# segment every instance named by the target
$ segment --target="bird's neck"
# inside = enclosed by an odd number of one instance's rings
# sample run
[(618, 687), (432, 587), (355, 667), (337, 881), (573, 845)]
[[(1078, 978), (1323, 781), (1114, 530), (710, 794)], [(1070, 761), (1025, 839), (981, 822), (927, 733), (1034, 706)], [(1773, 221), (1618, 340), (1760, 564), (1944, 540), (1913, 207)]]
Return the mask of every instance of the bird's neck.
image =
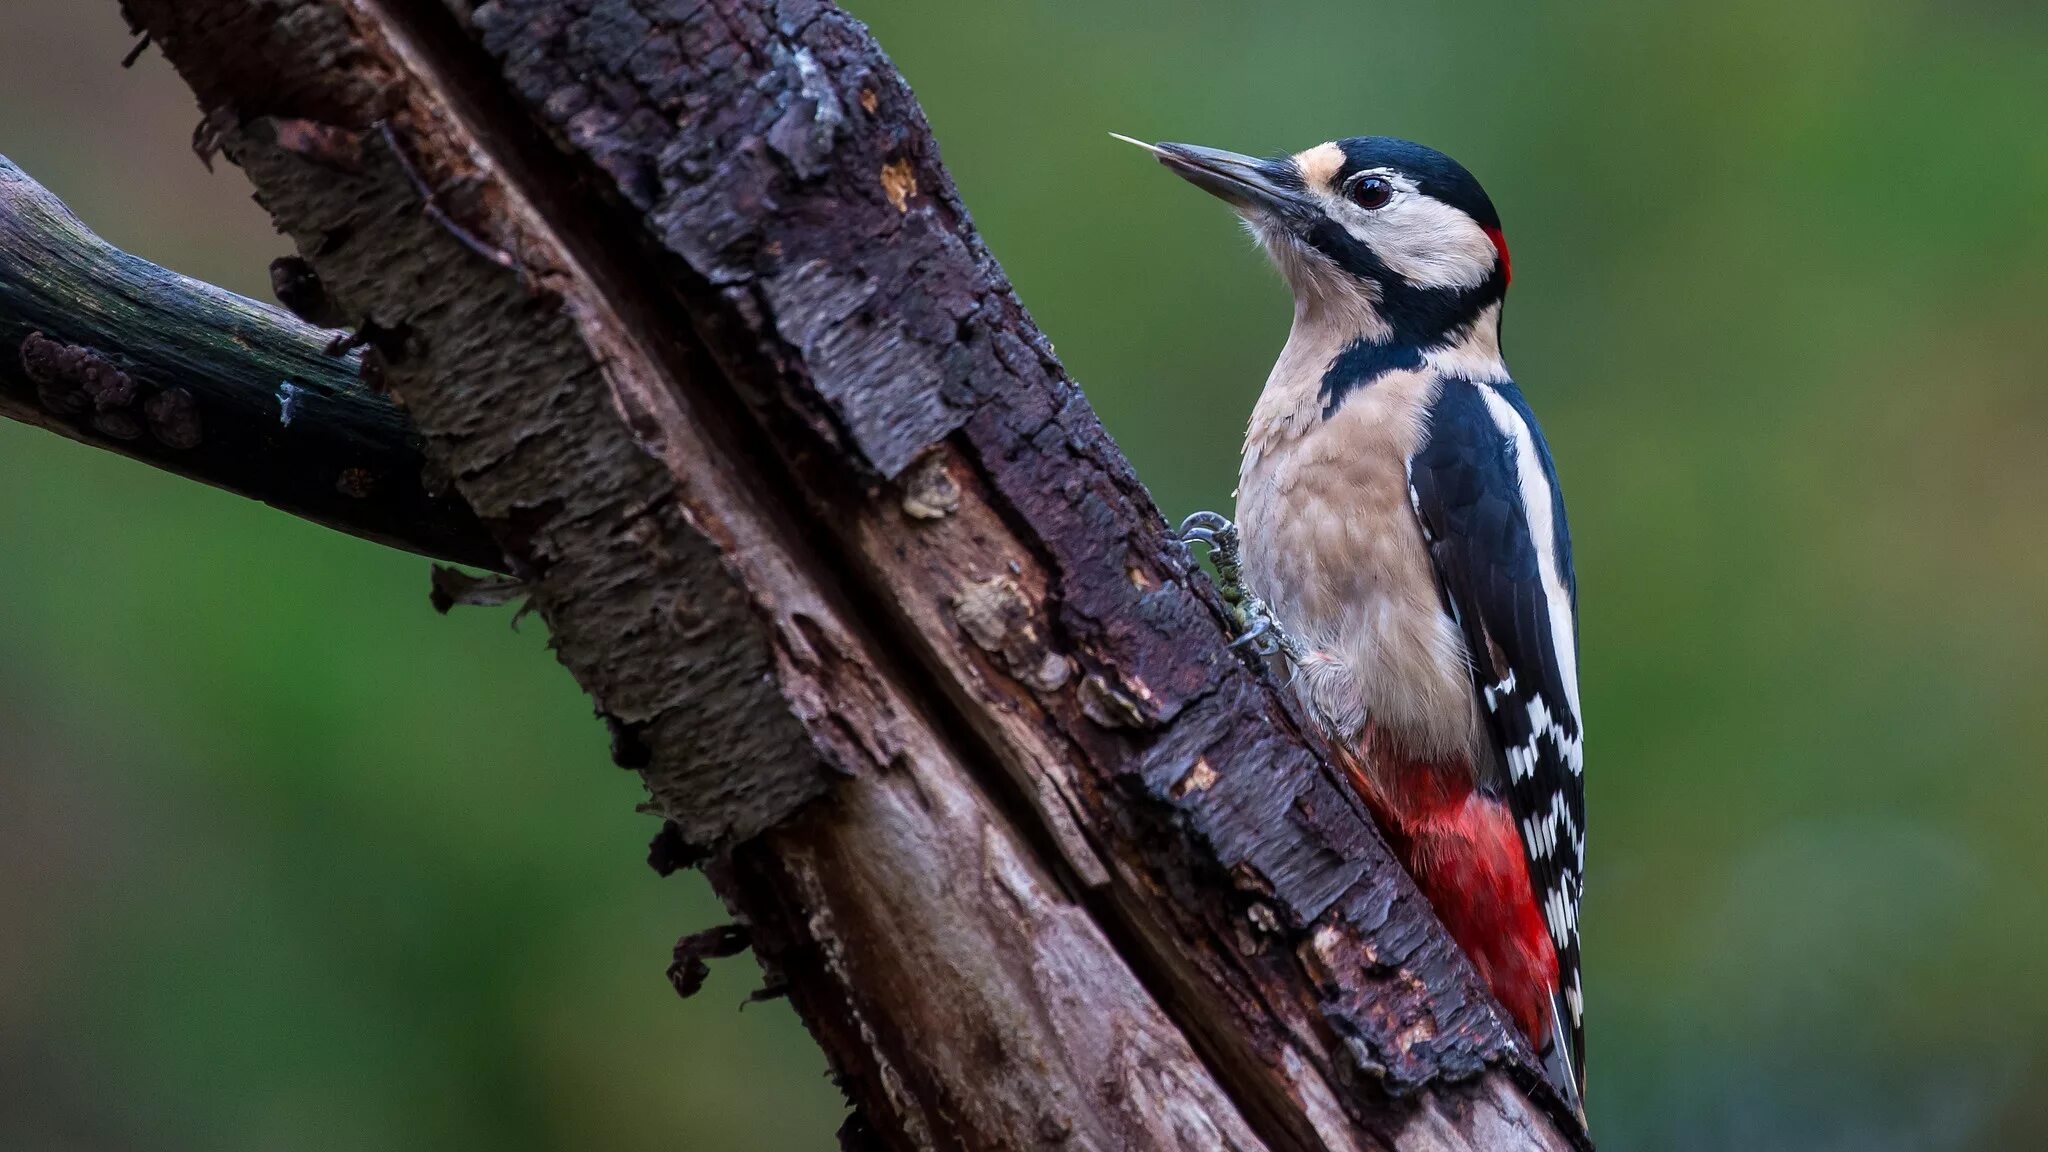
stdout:
[[(1499, 268), (1481, 283), (1432, 285), (1415, 283), (1396, 276), (1363, 277), (1352, 275), (1324, 260), (1299, 258), (1277, 260), (1294, 296), (1294, 334), (1314, 339), (1338, 338), (1347, 343), (1360, 342), (1421, 350), (1456, 348), (1473, 357), (1499, 360), (1500, 319), (1507, 286), (1505, 272)], [(1299, 253), (1296, 249), (1278, 248), (1275, 258)]]
[(1502, 302), (1497, 298), (1449, 328), (1417, 330), (1387, 321), (1375, 302), (1355, 293), (1341, 296), (1305, 294), (1298, 297), (1290, 333), (1270, 383), (1323, 376), (1347, 354), (1366, 377), (1350, 381), (1355, 386), (1369, 385), (1371, 374), (1401, 367), (1428, 367), (1477, 380), (1507, 379), (1500, 339)]
[(1501, 302), (1496, 300), (1478, 313), (1471, 321), (1452, 330), (1425, 351), (1428, 360), (1437, 370), (1477, 381), (1504, 380), (1508, 378), (1500, 342)]
[(1506, 380), (1508, 376), (1500, 351), (1498, 302), (1489, 305), (1471, 320), (1447, 332), (1424, 338), (1402, 337), (1364, 301), (1336, 305), (1298, 304), (1289, 336), (1269, 376), (1250, 423), (1247, 450), (1255, 456), (1269, 442), (1292, 439), (1315, 428), (1352, 395), (1391, 373), (1437, 372), (1479, 381)]

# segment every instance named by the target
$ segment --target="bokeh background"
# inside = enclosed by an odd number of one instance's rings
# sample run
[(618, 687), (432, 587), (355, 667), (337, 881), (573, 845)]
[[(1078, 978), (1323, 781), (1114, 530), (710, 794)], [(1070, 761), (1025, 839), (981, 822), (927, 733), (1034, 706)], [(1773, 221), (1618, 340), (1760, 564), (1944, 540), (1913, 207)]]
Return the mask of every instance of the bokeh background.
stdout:
[[(1593, 830), (1586, 926), (1593, 1122), (1607, 1149), (2016, 1149), (2048, 1146), (2048, 391), (2048, 9), (2024, 0), (1469, 4), (855, 1), (922, 96), (967, 202), (1033, 311), (1170, 514), (1227, 502), (1243, 419), (1287, 324), (1283, 291), (1221, 209), (1104, 134), (1109, 130), (1265, 152), (1366, 131), (1417, 137), (1465, 160), (1500, 204), (1517, 260), (1507, 350), (1554, 443), (1579, 542)], [(536, 622), (514, 633), (504, 612), (430, 613), (424, 564), (23, 428), (0, 424), (0, 1148), (12, 1150), (825, 1149), (841, 1112), (821, 1058), (783, 1004), (737, 1008), (759, 977), (747, 960), (725, 962), (697, 1001), (677, 1002), (661, 976), (672, 939), (718, 916), (701, 878), (657, 879), (641, 861), (651, 821)], [(180, 270), (265, 297), (267, 260), (285, 250), (232, 167), (208, 176), (186, 147), (197, 111), (158, 55), (122, 72), (127, 41), (112, 0), (0, 0), (0, 147), (115, 242)]]

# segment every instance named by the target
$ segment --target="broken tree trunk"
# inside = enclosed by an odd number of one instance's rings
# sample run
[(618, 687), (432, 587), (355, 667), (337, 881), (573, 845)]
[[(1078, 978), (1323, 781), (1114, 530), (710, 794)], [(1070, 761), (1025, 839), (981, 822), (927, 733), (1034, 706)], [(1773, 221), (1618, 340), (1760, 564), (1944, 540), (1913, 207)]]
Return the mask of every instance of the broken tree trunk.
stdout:
[[(872, 1141), (894, 1148), (1565, 1148), (1584, 1141), (1337, 775), (1318, 760), (1267, 679), (1226, 648), (1217, 602), (978, 242), (907, 88), (857, 22), (816, 0), (493, 0), (123, 0), (199, 94), (208, 138), (245, 169), (343, 314), (392, 333), (384, 379), (549, 623), (560, 657), (613, 724), (615, 757), (641, 771), (663, 816), (668, 858), (699, 858), (840, 1072)], [(111, 332), (95, 348), (116, 361), (132, 352)]]

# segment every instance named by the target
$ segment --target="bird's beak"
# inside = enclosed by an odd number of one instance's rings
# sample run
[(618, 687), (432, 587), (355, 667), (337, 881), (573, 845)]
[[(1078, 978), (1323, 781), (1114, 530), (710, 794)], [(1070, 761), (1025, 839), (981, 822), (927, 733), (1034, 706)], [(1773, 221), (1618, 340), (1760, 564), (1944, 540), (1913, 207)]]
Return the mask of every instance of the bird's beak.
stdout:
[(1152, 152), (1161, 164), (1200, 188), (1228, 202), (1241, 213), (1281, 217), (1297, 216), (1308, 207), (1297, 177), (1293, 177), (1286, 160), (1263, 160), (1222, 150), (1178, 143), (1148, 143), (1112, 132), (1114, 137)]

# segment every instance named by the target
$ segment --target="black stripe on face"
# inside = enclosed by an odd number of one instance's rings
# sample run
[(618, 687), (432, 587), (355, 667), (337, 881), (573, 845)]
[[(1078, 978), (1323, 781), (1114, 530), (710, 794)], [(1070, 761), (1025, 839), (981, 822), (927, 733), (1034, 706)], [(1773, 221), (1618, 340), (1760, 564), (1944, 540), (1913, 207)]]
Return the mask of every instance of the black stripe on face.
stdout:
[(1469, 288), (1438, 288), (1418, 286), (1398, 275), (1370, 248), (1332, 218), (1323, 217), (1311, 223), (1302, 236), (1310, 246), (1346, 272), (1378, 287), (1375, 310), (1392, 330), (1392, 342), (1423, 346), (1443, 343), (1446, 338), (1478, 317), (1487, 306), (1504, 298), (1507, 285), (1504, 271), (1497, 263), (1484, 282)]
[(1370, 282), (1376, 287), (1374, 309), (1391, 330), (1390, 338), (1376, 341), (1360, 336), (1329, 363), (1322, 377), (1318, 395), (1326, 421), (1355, 392), (1370, 386), (1388, 372), (1421, 368), (1430, 352), (1450, 346), (1464, 336), (1487, 308), (1504, 299), (1507, 278), (1498, 265), (1483, 283), (1468, 289), (1421, 288), (1398, 276), (1370, 249), (1333, 220), (1325, 218), (1313, 223), (1302, 236), (1309, 245), (1348, 273)]

